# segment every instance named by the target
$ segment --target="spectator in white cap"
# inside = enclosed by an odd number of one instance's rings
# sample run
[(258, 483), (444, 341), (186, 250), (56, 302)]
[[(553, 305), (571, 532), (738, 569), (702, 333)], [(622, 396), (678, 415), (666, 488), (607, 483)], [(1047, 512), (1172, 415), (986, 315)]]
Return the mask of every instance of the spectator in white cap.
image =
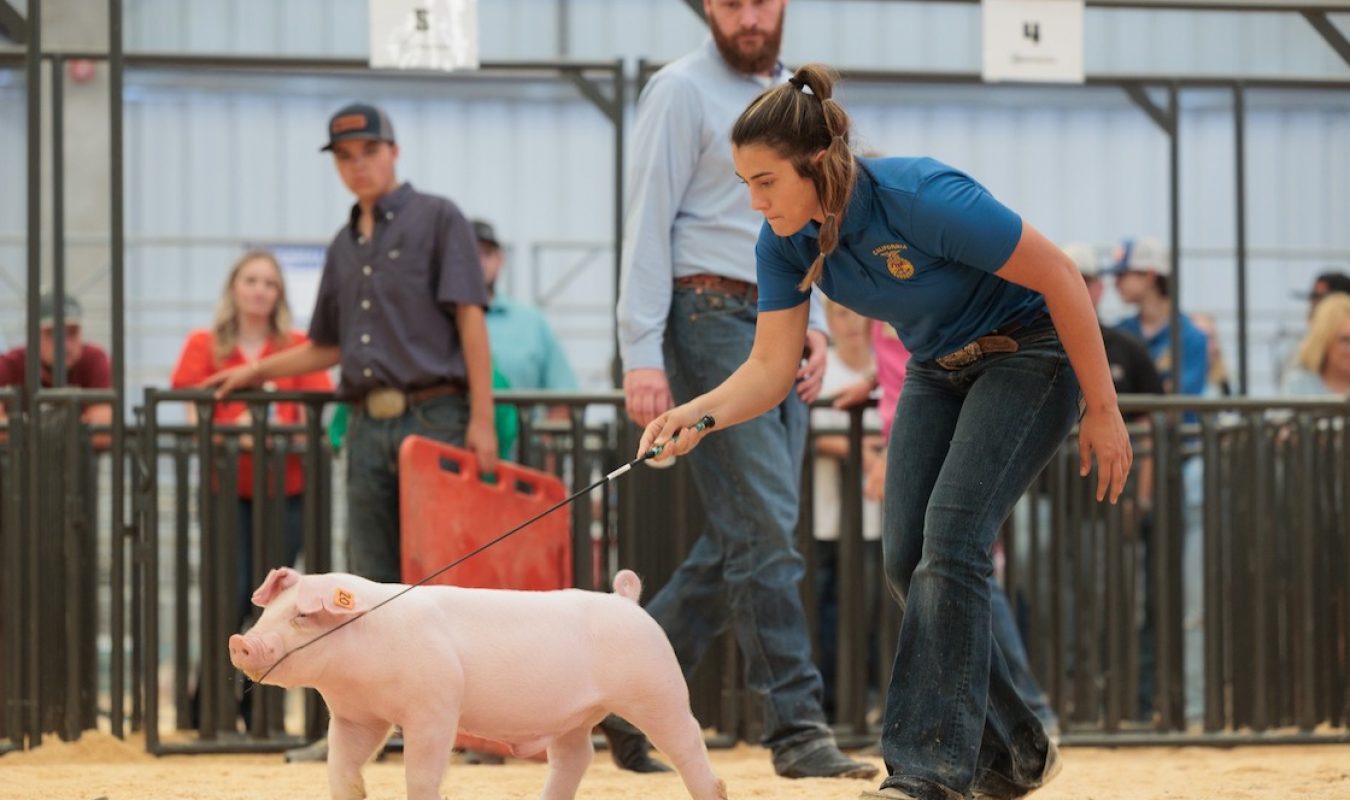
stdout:
[[(1163, 389), (1161, 381), (1148, 351), (1139, 337), (1120, 329), (1102, 326), (1102, 333), (1111, 374), (1118, 394), (1163, 394)], [(1092, 245), (1081, 243), (1070, 243), (1062, 246), (1063, 251), (1074, 261), (1083, 277), (1094, 307), (1099, 306), (1104, 290), (1099, 257)]]
[(1205, 391), (1208, 369), (1208, 343), (1206, 335), (1185, 314), (1181, 315), (1182, 372), (1179, 384), (1174, 381), (1171, 359), (1170, 329), (1172, 299), (1170, 295), (1171, 260), (1167, 249), (1158, 239), (1146, 236), (1122, 241), (1113, 251), (1109, 266), (1103, 273), (1114, 275), (1116, 290), (1121, 299), (1137, 308), (1138, 314), (1121, 322), (1117, 327), (1140, 338), (1147, 348), (1167, 390), (1183, 394), (1202, 395)]

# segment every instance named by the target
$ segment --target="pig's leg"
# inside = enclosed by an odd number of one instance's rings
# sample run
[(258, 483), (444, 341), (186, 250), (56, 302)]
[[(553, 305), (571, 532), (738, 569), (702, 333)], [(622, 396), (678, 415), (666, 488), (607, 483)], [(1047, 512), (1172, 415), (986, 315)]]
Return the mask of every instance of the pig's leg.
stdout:
[(435, 720), (404, 724), (404, 758), (408, 800), (439, 800), (441, 784), (450, 759), (457, 729), (458, 708), (447, 716), (439, 716)]
[(642, 707), (615, 711), (635, 725), (646, 734), (654, 746), (669, 758), (693, 800), (726, 800), (726, 785), (713, 774), (699, 724), (688, 709), (688, 700), (684, 699), (681, 703), (669, 703), (663, 708)]
[(591, 734), (592, 725), (587, 725), (564, 733), (553, 740), (547, 749), (549, 771), (541, 798), (545, 800), (572, 800), (583, 777), (594, 756)]
[(328, 740), (329, 747), (327, 765), (331, 797), (335, 800), (359, 800), (366, 797), (361, 769), (387, 737), (391, 726), (386, 722), (359, 723), (335, 716), (330, 721)]

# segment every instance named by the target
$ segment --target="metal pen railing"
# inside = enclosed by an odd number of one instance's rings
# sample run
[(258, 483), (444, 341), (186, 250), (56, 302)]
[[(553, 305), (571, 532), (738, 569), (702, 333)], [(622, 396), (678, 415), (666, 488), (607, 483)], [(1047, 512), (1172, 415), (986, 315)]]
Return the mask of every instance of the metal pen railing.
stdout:
[[(1077, 443), (1071, 436), (1006, 525), (998, 563), (1034, 668), (1071, 743), (1345, 741), (1350, 708), (1346, 655), (1350, 634), (1350, 424), (1350, 403), (1333, 400), (1202, 400), (1191, 398), (1123, 397), (1136, 443), (1136, 471), (1119, 505), (1100, 505), (1091, 496), (1096, 479), (1077, 477)], [(209, 392), (149, 390), (128, 439), (135, 541), (121, 542), (102, 515), (106, 430), (78, 424), (78, 408), (107, 394), (60, 389), (41, 392), (35, 414), (17, 408), (17, 393), (0, 389), (11, 415), (0, 427), (0, 689), (4, 701), (0, 735), (11, 746), (33, 746), (46, 731), (72, 738), (124, 700), (153, 752), (273, 751), (321, 735), (325, 717), (321, 701), (310, 692), (296, 722), (296, 704), (275, 688), (254, 690), (248, 727), (238, 728), (240, 678), (229, 665), (225, 642), (237, 626), (238, 465), (248, 436), (256, 462), (251, 486), (252, 580), (283, 560), (284, 472), (288, 460), (299, 459), (306, 485), (299, 499), (305, 569), (324, 572), (342, 564), (333, 503), (343, 494), (322, 422), (331, 394), (256, 392), (230, 398), (249, 405), (249, 426), (215, 426)], [(829, 565), (818, 562), (813, 529), (811, 457), (807, 457), (798, 543), (809, 569), (802, 588), (813, 637), (820, 634), (816, 570), (834, 570), (838, 609), (832, 704), (839, 739), (853, 745), (876, 739), (878, 705), (887, 685), (900, 615), (882, 580), (876, 549), (862, 535), (862, 409), (855, 409), (846, 427), (813, 429), (811, 436), (845, 435), (852, 444), (840, 470), (840, 531)], [(570, 507), (576, 584), (603, 590), (616, 567), (636, 569), (653, 596), (701, 534), (702, 514), (684, 458), (669, 470), (637, 470)], [(510, 392), (497, 398), (518, 408), (520, 462), (557, 474), (575, 490), (634, 454), (638, 430), (623, 417), (621, 394)], [(759, 700), (744, 688), (736, 645), (724, 636), (691, 678), (691, 700), (701, 721), (718, 732), (714, 744), (758, 738)], [(104, 658), (96, 641), (104, 634), (114, 650), (130, 651), (128, 698), (104, 687)], [(269, 421), (268, 405), (298, 402), (308, 409), (303, 426), (278, 426)], [(129, 579), (116, 586), (107, 563), (115, 547), (128, 546)], [(167, 423), (169, 404), (196, 406), (196, 424)], [(126, 620), (111, 612), (113, 597), (130, 598)]]

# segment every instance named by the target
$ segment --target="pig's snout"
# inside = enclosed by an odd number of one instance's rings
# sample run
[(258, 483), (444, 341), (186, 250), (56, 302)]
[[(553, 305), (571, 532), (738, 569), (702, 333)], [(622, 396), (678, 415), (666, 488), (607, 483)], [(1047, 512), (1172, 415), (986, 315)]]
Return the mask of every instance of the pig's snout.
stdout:
[(260, 640), (256, 637), (249, 637), (239, 634), (235, 634), (230, 636), (228, 645), (232, 664), (252, 678), (256, 678), (267, 658), (266, 649)]

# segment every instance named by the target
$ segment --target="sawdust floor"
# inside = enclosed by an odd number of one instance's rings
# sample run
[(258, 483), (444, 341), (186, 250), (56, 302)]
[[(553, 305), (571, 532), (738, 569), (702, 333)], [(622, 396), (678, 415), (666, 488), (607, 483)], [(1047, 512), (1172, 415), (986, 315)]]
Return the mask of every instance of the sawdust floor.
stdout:
[[(136, 739), (123, 742), (103, 733), (90, 733), (74, 744), (52, 739), (36, 750), (0, 756), (0, 798), (32, 800), (250, 800), (275, 798), (323, 800), (328, 797), (323, 764), (284, 764), (280, 756), (148, 756)], [(1347, 800), (1350, 796), (1350, 745), (1256, 746), (1225, 750), (1209, 748), (1066, 749), (1063, 772), (1053, 784), (1035, 795), (1036, 800), (1169, 800), (1299, 798), (1305, 800)], [(731, 798), (769, 798), (822, 800), (856, 798), (860, 789), (872, 785), (861, 781), (783, 780), (773, 775), (766, 751), (744, 746), (711, 753), (715, 770), (727, 782)], [(447, 775), (442, 793), (453, 798), (536, 798), (543, 784), (546, 766), (513, 760), (502, 766), (466, 765), (457, 756)], [(642, 776), (618, 771), (601, 752), (585, 777), (578, 797), (594, 800), (671, 800), (687, 797), (674, 776)], [(365, 767), (367, 786), (371, 800), (403, 797), (402, 757), (393, 755)]]

